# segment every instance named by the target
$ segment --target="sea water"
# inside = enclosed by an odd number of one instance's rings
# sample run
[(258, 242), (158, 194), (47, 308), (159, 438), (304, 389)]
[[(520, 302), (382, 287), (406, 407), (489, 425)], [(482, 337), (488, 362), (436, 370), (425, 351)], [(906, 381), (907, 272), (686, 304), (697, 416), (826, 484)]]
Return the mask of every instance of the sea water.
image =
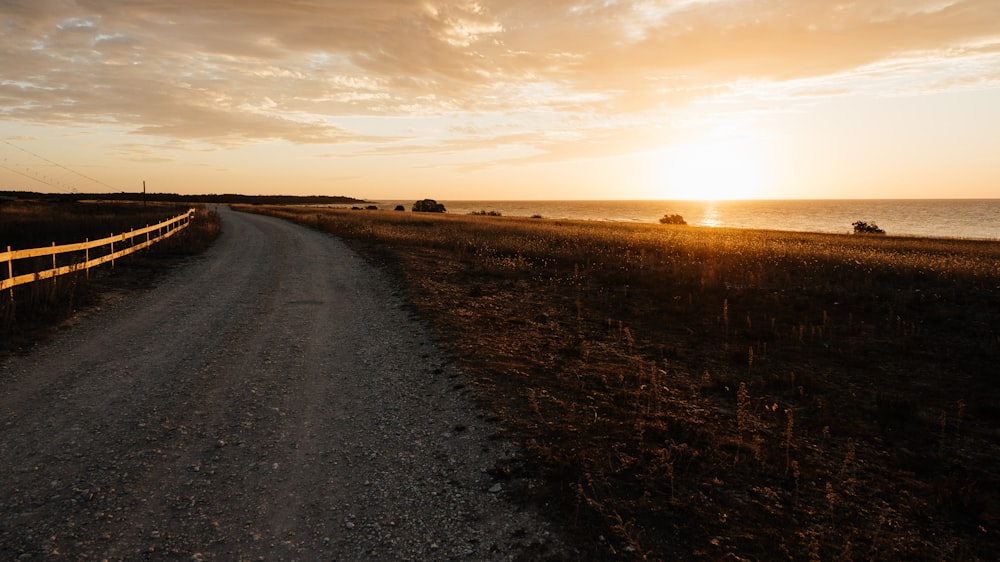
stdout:
[[(496, 211), (505, 216), (539, 216), (545, 218), (656, 223), (665, 214), (680, 214), (689, 225), (836, 233), (853, 232), (853, 222), (862, 221), (876, 225), (890, 235), (925, 236), (956, 238), (1000, 239), (1000, 199), (958, 200), (930, 199), (904, 200), (762, 200), (740, 201), (442, 201), (449, 213), (462, 214), (483, 211)], [(414, 201), (379, 201), (378, 207), (391, 209), (398, 204), (410, 209)]]

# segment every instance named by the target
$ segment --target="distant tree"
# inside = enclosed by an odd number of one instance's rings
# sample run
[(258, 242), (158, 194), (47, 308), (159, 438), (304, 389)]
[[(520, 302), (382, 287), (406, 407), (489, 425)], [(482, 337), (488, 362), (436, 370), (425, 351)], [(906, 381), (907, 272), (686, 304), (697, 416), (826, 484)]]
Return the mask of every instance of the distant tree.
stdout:
[(884, 230), (880, 228), (874, 223), (869, 224), (869, 223), (862, 221), (853, 222), (854, 232), (856, 234), (870, 234), (883, 235), (887, 233)]
[(364, 208), (367, 210), (378, 210), (378, 207), (375, 205), (369, 205)]
[(394, 211), (405, 211), (405, 207), (402, 205), (397, 205), (396, 207), (395, 205)]
[(446, 211), (444, 205), (439, 203), (432, 199), (424, 199), (414, 203), (412, 209), (413, 212), (429, 212), (442, 213)]
[(680, 214), (666, 214), (658, 220), (661, 224), (678, 225), (686, 225), (687, 223)]

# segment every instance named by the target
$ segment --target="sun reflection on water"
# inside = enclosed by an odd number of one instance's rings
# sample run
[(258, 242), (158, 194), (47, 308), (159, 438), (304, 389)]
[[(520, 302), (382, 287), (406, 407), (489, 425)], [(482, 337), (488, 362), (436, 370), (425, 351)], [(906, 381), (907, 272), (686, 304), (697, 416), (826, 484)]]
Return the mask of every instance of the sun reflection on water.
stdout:
[(718, 210), (714, 204), (709, 203), (705, 206), (702, 218), (698, 224), (701, 226), (716, 227), (720, 227), (722, 224), (721, 218)]

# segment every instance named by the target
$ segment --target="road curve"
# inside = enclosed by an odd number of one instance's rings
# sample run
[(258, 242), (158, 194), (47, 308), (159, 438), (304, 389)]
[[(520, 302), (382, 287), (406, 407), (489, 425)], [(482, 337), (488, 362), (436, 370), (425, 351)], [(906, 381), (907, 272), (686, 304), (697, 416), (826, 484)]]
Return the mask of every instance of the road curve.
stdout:
[(76, 560), (176, 559), (181, 560), (411, 560), (444, 559), (497, 560), (553, 555), (557, 540), (538, 518), (505, 500), (504, 489), (485, 472), (509, 453), (475, 405), (462, 373), (447, 364), (392, 283), (333, 237), (279, 220), (221, 209), (225, 232), (209, 251), (181, 266), (149, 291), (102, 308), (30, 354), (0, 360), (0, 560), (41, 560), (57, 555)]

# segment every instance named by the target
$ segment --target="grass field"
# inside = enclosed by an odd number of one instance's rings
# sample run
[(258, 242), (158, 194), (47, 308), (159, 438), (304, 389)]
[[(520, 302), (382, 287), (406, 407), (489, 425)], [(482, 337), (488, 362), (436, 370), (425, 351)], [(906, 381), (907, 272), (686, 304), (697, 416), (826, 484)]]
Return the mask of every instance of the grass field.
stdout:
[[(158, 268), (156, 259), (203, 251), (220, 231), (219, 216), (199, 207), (194, 220), (185, 231), (153, 246), (147, 251), (117, 261), (115, 267), (104, 265), (88, 273), (69, 274), (52, 279), (18, 286), (0, 295), (0, 353), (29, 343), (80, 307), (94, 302), (97, 292), (114, 287), (118, 281), (134, 283), (150, 279)], [(0, 200), (0, 250), (12, 249), (16, 250), (74, 243), (98, 239), (159, 223), (186, 211), (191, 206), (176, 204), (144, 204), (136, 203), (17, 200)], [(52, 266), (50, 257), (16, 260), (14, 274), (20, 274), (47, 269)], [(3, 262), (2, 276), (7, 276), (7, 263)], [(124, 271), (130, 275), (115, 275)]]
[(480, 397), (524, 451), (519, 462), (495, 468), (495, 475), (566, 525), (595, 558), (822, 559), (992, 559), (1000, 549), (1000, 368), (1000, 242), (799, 233), (413, 213), (272, 207), (255, 209), (337, 234), (402, 279), (415, 306), (474, 380)]

